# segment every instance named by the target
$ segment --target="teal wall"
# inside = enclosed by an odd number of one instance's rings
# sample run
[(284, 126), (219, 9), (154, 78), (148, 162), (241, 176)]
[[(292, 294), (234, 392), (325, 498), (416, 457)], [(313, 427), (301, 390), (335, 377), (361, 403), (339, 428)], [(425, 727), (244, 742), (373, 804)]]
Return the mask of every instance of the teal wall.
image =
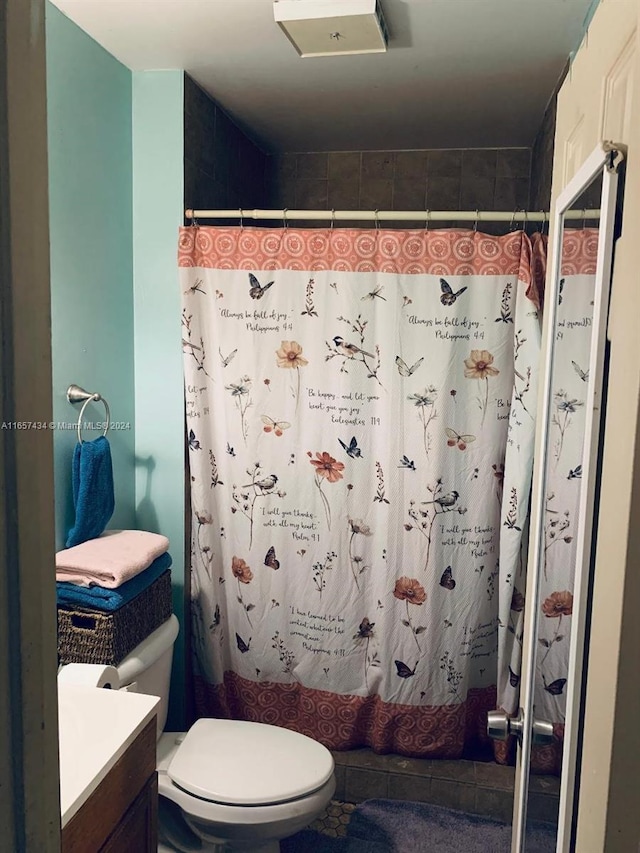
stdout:
[[(134, 445), (134, 393), (132, 203), (132, 73), (48, 2), (46, 8), (47, 70), (53, 384), (53, 420), (66, 423), (77, 420), (79, 407), (68, 404), (65, 391), (71, 382), (104, 395), (110, 406), (113, 421), (129, 423), (131, 428), (110, 431), (116, 490), (116, 509), (109, 527), (131, 527), (135, 524)], [(74, 518), (71, 490), (71, 460), (76, 438), (75, 431), (58, 429), (54, 435), (56, 523), (56, 547), (61, 548)], [(104, 407), (92, 403), (86, 410), (87, 420), (104, 420)]]
[[(184, 725), (185, 689), (184, 644), (184, 428), (180, 322), (181, 309), (177, 270), (177, 230), (183, 219), (183, 71), (132, 73), (48, 2), (46, 10), (54, 421), (73, 423), (80, 410), (66, 401), (66, 389), (71, 382), (104, 395), (110, 404), (112, 421), (129, 424), (131, 428), (110, 430), (116, 490), (116, 510), (109, 527), (131, 527), (165, 533), (171, 542), (174, 609), (182, 625), (175, 651), (168, 727), (178, 729)], [(76, 435), (74, 430), (57, 430), (54, 436), (57, 547), (62, 548), (73, 519), (70, 471)], [(91, 404), (86, 413), (88, 420), (104, 420), (101, 404)]]
[(178, 229), (183, 220), (183, 71), (150, 71), (133, 73), (133, 176), (134, 320), (136, 423), (135, 439), (137, 518), (139, 528), (163, 532), (172, 542), (174, 609), (182, 625), (175, 648), (168, 730), (175, 730), (184, 725), (186, 695), (184, 658), (185, 638), (184, 603), (184, 458), (185, 438), (181, 341), (181, 296), (178, 283), (177, 254)]

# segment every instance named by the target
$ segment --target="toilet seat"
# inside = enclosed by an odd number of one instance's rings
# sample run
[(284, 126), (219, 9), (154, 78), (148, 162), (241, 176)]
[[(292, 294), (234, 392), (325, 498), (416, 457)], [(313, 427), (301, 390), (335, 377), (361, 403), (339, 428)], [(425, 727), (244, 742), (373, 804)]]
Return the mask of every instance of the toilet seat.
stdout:
[(247, 721), (200, 719), (191, 728), (173, 756), (167, 770), (167, 775), (174, 785), (189, 795), (210, 803), (241, 808), (283, 804), (307, 797), (323, 788), (333, 778), (334, 764), (330, 751), (307, 736), (279, 727)]

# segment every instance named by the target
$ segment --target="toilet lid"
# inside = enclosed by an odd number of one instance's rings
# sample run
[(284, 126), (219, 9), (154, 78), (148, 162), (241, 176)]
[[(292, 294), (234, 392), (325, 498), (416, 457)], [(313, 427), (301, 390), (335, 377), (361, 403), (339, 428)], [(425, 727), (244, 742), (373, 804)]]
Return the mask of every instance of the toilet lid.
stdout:
[(300, 798), (318, 789), (330, 779), (334, 769), (333, 757), (326, 748), (311, 738), (283, 728), (252, 722), (210, 719), (200, 719), (190, 729), (169, 765), (168, 774), (173, 782), (187, 792), (212, 802), (231, 805), (267, 805)]

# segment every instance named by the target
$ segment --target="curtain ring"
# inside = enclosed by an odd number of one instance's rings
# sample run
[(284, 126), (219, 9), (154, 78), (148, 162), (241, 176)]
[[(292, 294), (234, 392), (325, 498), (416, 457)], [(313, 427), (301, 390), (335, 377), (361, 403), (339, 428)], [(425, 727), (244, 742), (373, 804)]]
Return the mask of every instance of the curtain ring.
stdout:
[(518, 208), (516, 207), (513, 212), (509, 228), (509, 232), (513, 232), (515, 223), (515, 218)]
[(375, 225), (375, 229), (378, 230), (380, 229), (380, 225), (378, 215), (378, 209), (375, 209), (374, 212)]
[(332, 231), (333, 230), (335, 222), (335, 209), (332, 209), (331, 212), (331, 223), (330, 227)]
[(243, 211), (241, 207), (240, 206), (239, 211), (240, 227), (242, 231), (244, 227), (243, 220)]
[(429, 229), (430, 214), (430, 210), (428, 209), (426, 210), (425, 223), (425, 231), (428, 231)]
[(585, 230), (586, 228), (586, 208), (583, 208), (583, 222), (582, 229)]
[(191, 208), (190, 214), (191, 212), (191, 227), (198, 227), (198, 222), (195, 216), (195, 210)]
[(283, 212), (283, 218), (284, 228), (286, 229), (288, 228), (287, 219), (287, 215), (288, 209), (284, 207)]
[(473, 229), (474, 233), (476, 233), (478, 228), (479, 214), (479, 209), (476, 209), (476, 215)]

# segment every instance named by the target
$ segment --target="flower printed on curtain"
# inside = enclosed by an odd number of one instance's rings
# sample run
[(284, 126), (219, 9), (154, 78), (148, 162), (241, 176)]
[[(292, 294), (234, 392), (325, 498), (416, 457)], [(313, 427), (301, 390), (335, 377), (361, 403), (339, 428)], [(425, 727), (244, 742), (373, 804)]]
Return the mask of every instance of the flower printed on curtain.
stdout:
[(522, 232), (496, 237), (468, 231), (309, 230), (193, 227), (181, 229), (179, 257), (183, 310), (183, 348), (191, 482), (194, 655), (198, 711), (285, 725), (337, 749), (369, 744), (375, 749), (419, 756), (458, 757), (483, 728), (487, 709), (517, 703), (525, 577), (523, 545), (531, 477), (539, 337), (538, 311), (530, 298), (530, 243)]

